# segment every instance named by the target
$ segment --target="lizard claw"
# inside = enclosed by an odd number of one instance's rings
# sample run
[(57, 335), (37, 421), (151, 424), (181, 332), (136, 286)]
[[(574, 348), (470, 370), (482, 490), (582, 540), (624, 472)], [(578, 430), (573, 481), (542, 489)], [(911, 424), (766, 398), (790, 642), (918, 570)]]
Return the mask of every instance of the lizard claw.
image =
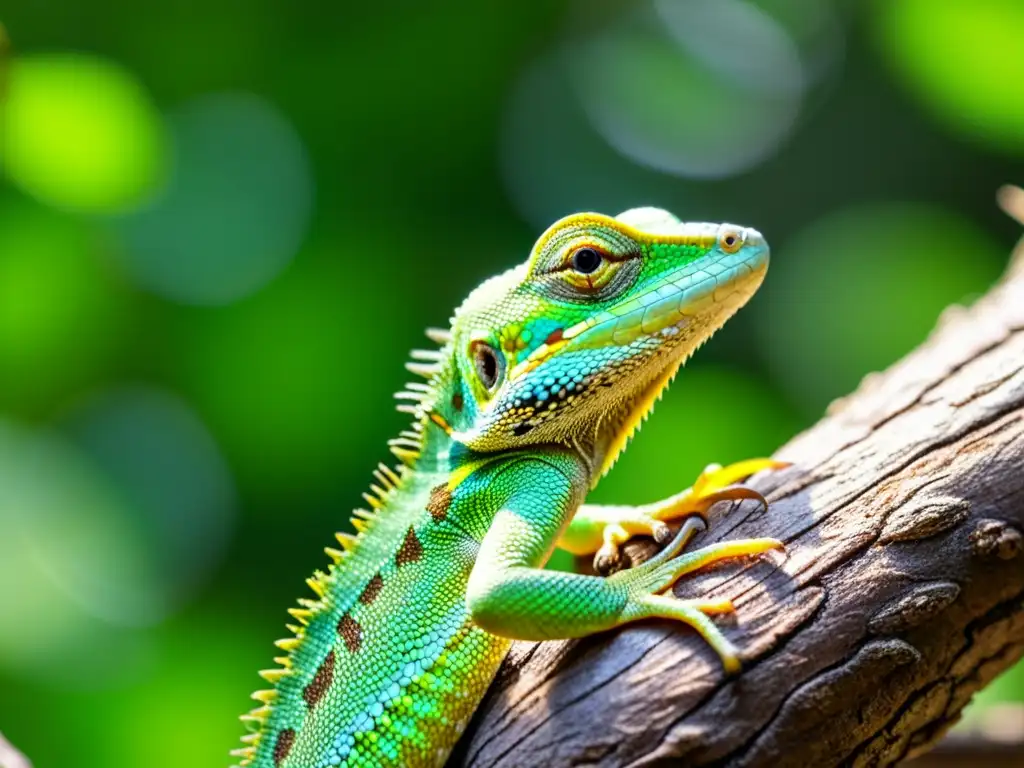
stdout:
[(621, 545), (636, 535), (649, 535), (660, 546), (664, 546), (673, 539), (675, 533), (671, 526), (651, 514), (639, 512), (634, 516), (617, 524), (606, 526), (604, 533), (604, 542), (594, 556), (593, 567), (597, 573), (606, 576), (626, 568), (629, 564), (621, 551)]
[(657, 544), (664, 547), (673, 537), (674, 533), (670, 526), (664, 522), (659, 520), (653, 520), (651, 534)]
[(756, 501), (765, 511), (769, 505), (761, 493), (749, 487), (730, 485), (762, 470), (786, 467), (790, 464), (769, 459), (754, 459), (723, 466), (716, 464), (708, 465), (691, 488), (664, 502), (644, 507), (624, 508), (619, 518), (604, 528), (602, 544), (595, 554), (593, 563), (596, 572), (607, 576), (628, 566), (620, 550), (621, 545), (637, 534), (651, 536), (660, 547), (668, 544), (675, 535), (675, 530), (667, 522), (695, 517), (708, 524), (707, 512), (717, 503), (749, 500)]
[(593, 564), (595, 571), (602, 576), (608, 576), (623, 569), (624, 565), (624, 559), (617, 546), (615, 549), (606, 551), (604, 548), (595, 554)]
[(694, 500), (694, 503), (700, 505), (699, 508), (694, 507), (693, 514), (698, 514), (706, 519), (706, 513), (714, 504), (724, 501), (731, 501), (752, 500), (757, 501), (765, 511), (768, 507), (768, 502), (762, 494), (756, 490), (745, 486), (735, 486), (737, 487), (726, 488), (702, 496)]

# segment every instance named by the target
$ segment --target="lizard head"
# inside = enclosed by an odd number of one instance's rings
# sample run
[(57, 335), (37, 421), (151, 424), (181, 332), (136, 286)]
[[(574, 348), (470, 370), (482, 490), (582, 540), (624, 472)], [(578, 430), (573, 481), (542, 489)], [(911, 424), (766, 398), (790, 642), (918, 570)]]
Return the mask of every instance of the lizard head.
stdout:
[(753, 295), (763, 279), (769, 260), (769, 247), (756, 230), (727, 224), (684, 223), (660, 209), (640, 208), (612, 217), (590, 213), (573, 215), (556, 222), (537, 241), (526, 263), (482, 284), (457, 311), (453, 323), (452, 344), (460, 410), (452, 422), (452, 438), (475, 451), (488, 452), (544, 443), (574, 446), (593, 463), (595, 480), (609, 467), (681, 364)]

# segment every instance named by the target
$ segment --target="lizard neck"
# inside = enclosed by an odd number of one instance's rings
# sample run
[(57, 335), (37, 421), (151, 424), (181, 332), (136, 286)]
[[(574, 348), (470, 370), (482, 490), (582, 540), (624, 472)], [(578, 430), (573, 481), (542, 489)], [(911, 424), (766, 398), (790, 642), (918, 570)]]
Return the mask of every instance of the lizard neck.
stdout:
[[(402, 395), (412, 398), (419, 392), (418, 405), (400, 409), (415, 415), (414, 430), (419, 437), (416, 460), (411, 466), (417, 473), (451, 475), (487, 456), (503, 452), (500, 447), (483, 454), (452, 438), (452, 433), (472, 433), (481, 415), (472, 396), (459, 371), (452, 347), (449, 343), (438, 354), (427, 385), (409, 384), (410, 390)], [(595, 410), (591, 418), (582, 422), (593, 424), (593, 429), (569, 432), (558, 443), (548, 446), (575, 452), (586, 468), (591, 488), (610, 469), (677, 371), (685, 356), (677, 354), (663, 369), (623, 390), (620, 398), (610, 404), (592, 405)], [(507, 451), (522, 451), (524, 447), (509, 445)]]

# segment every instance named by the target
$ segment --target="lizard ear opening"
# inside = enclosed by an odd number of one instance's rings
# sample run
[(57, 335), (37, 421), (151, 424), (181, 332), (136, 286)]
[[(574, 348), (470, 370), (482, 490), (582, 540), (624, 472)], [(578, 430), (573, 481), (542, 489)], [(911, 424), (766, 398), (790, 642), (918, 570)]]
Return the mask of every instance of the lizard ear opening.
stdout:
[(503, 356), (491, 345), (483, 341), (474, 341), (471, 347), (471, 354), (476, 374), (480, 382), (489, 393), (494, 391), (503, 377), (505, 365)]

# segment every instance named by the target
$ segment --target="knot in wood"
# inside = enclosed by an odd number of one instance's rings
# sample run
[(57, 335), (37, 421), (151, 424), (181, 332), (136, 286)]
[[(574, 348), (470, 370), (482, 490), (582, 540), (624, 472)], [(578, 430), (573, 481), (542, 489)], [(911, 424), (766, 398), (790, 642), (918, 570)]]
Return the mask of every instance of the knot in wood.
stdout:
[(983, 519), (978, 522), (971, 534), (970, 538), (973, 553), (977, 556), (989, 557), (994, 556), (1004, 560), (1010, 560), (1019, 556), (1024, 549), (1024, 536), (1018, 528), (1004, 521), (992, 519)]
[(920, 624), (938, 614), (952, 603), (960, 593), (960, 587), (956, 583), (947, 581), (938, 581), (925, 584), (917, 585), (904, 594), (886, 604), (869, 619), (868, 628), (873, 634), (890, 634), (900, 632)]
[(964, 499), (946, 496), (914, 499), (903, 505), (891, 513), (879, 538), (880, 543), (917, 540), (933, 536), (959, 525), (967, 519), (970, 511), (970, 502)]

